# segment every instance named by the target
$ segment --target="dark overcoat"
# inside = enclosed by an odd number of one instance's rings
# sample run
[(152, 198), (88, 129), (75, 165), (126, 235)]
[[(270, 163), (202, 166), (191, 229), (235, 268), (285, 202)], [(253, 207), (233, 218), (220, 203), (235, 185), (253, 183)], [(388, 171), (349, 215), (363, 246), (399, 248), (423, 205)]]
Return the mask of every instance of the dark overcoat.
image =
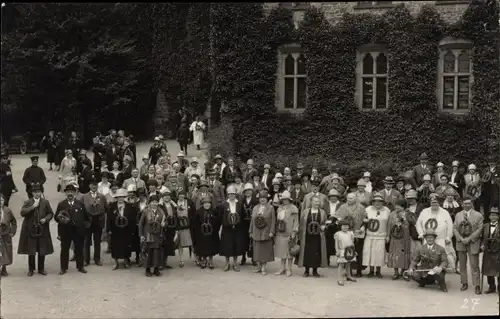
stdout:
[(125, 202), (123, 214), (128, 220), (128, 224), (126, 227), (122, 228), (117, 227), (115, 220), (119, 213), (118, 210), (118, 206), (117, 201), (109, 204), (107, 216), (107, 233), (111, 233), (112, 259), (125, 259), (130, 258), (132, 250), (132, 245), (135, 231), (137, 230), (137, 216), (136, 207), (129, 203)]
[(43, 237), (37, 238), (33, 238), (29, 235), (29, 231), (35, 220), (38, 221), (38, 218), (35, 213), (35, 208), (33, 207), (34, 199), (29, 199), (23, 203), (20, 214), (23, 219), (21, 227), (18, 249), (18, 254), (27, 255), (34, 255), (37, 253), (41, 256), (49, 255), (53, 253), (54, 249), (50, 231), (50, 222), (53, 218), (54, 214), (49, 202), (45, 199), (40, 199), (38, 210), (38, 212), (40, 219), (44, 218), (46, 222), (43, 225)]

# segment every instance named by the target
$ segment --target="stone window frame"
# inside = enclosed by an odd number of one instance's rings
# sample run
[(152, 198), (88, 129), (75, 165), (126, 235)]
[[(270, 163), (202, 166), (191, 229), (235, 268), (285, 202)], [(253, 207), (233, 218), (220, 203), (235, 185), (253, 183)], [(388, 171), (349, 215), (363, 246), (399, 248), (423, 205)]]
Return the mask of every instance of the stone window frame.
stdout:
[[(387, 111), (389, 108), (390, 97), (389, 96), (389, 85), (390, 63), (388, 59), (388, 51), (386, 46), (378, 44), (367, 44), (359, 47), (356, 52), (356, 76), (355, 101), (360, 111)], [(363, 108), (363, 78), (372, 78), (373, 80), (372, 107), (370, 108)], [(386, 108), (376, 108), (377, 87), (376, 83), (379, 78), (386, 78)], [(386, 73), (378, 74), (376, 73), (376, 63), (377, 59), (380, 54), (384, 54), (387, 60)], [(371, 54), (373, 61), (373, 66), (374, 74), (363, 74), (363, 61), (367, 54)]]
[(357, 1), (355, 8), (356, 9), (373, 9), (388, 8), (392, 8), (396, 6), (397, 5), (393, 2), (395, 1)]
[(293, 11), (298, 10), (306, 10), (310, 8), (311, 6), (310, 2), (280, 2), (279, 5), (280, 7), (288, 9)]
[[(297, 74), (298, 65), (297, 60), (300, 55), (305, 55), (299, 43), (291, 43), (280, 46), (277, 51), (277, 59), (278, 63), (277, 68), (276, 86), (275, 90), (276, 94), (275, 103), (277, 110), (281, 112), (298, 113), (304, 112), (307, 107), (308, 98), (307, 81), (307, 74)], [(285, 108), (285, 78), (294, 78), (294, 108)], [(297, 108), (298, 100), (298, 78), (304, 78), (306, 82), (306, 87), (305, 108)], [(295, 60), (294, 69), (294, 75), (285, 75), (285, 68), (286, 58), (291, 53)]]
[(471, 1), (469, 0), (454, 0), (448, 1), (442, 0), (440, 1), (435, 1), (435, 5), (437, 6), (452, 5), (459, 5), (470, 4)]
[[(436, 92), (440, 111), (458, 114), (465, 114), (469, 113), (472, 105), (473, 87), (474, 82), (473, 73), (473, 46), (472, 42), (466, 39), (460, 39), (448, 37), (440, 41), (439, 46), (438, 75)], [(468, 77), (468, 105), (467, 109), (459, 109), (459, 77)], [(444, 79), (447, 77), (454, 77), (453, 88), (453, 108), (444, 108)], [(469, 57), (469, 68), (468, 72), (459, 72), (458, 68), (459, 62), (459, 55), (464, 52), (467, 53)], [(444, 73), (445, 56), (451, 52), (454, 56), (455, 60), (454, 67), (454, 72)]]

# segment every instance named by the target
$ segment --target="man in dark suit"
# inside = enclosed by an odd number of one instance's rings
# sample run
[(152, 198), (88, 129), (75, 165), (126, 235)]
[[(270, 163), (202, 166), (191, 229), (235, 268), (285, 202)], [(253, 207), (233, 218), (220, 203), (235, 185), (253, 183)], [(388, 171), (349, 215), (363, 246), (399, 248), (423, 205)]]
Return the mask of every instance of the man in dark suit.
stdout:
[(223, 174), (222, 179), (221, 181), (223, 185), (227, 187), (230, 184), (234, 182), (234, 175), (235, 173), (240, 175), (240, 177), (242, 173), (240, 168), (236, 165), (235, 164), (233, 159), (228, 157), (227, 164), (223, 170)]
[(91, 219), (83, 203), (75, 198), (76, 192), (77, 190), (75, 186), (70, 184), (64, 190), (67, 198), (59, 203), (56, 210), (55, 219), (58, 224), (58, 232), (60, 237), (61, 243), (60, 263), (61, 269), (59, 274), (63, 275), (67, 272), (69, 264), (69, 252), (71, 244), (73, 241), (75, 252), (75, 258), (78, 271), (82, 273), (87, 273), (84, 267), (83, 249), (85, 236), (87, 229), (90, 225)]
[(113, 143), (107, 145), (106, 152), (105, 154), (108, 168), (110, 168), (110, 170), (113, 166), (113, 162), (118, 161), (121, 165), (120, 156), (120, 149)]
[(489, 156), (487, 160), (488, 166), (482, 176), (483, 183), (482, 190), (482, 195), (481, 197), (484, 211), (485, 221), (488, 222), (489, 220), (490, 207), (494, 206), (498, 206), (500, 201), (499, 195), (500, 181), (500, 168), (497, 164), (494, 156)]
[(465, 186), (465, 183), (464, 176), (459, 170), (459, 162), (457, 161), (453, 161), (452, 164), (452, 171), (450, 174), (449, 185), (453, 187), (457, 192), (459, 195), (463, 194), (463, 190)]
[(105, 217), (107, 202), (105, 196), (97, 192), (98, 185), (97, 180), (93, 179), (89, 182), (90, 191), (87, 193), (82, 195), (81, 199), (87, 211), (90, 214), (91, 220), (90, 226), (85, 236), (84, 251), (84, 256), (85, 266), (90, 265), (90, 247), (93, 243), (94, 249), (94, 261), (97, 266), (102, 266), (101, 257), (101, 242), (102, 234), (105, 222)]
[(428, 157), (426, 153), (422, 153), (419, 158), (420, 160), (420, 164), (415, 166), (413, 169), (413, 176), (417, 184), (417, 187), (423, 184), (423, 176), (427, 174), (431, 175), (432, 177), (433, 168), (432, 166), (428, 164)]
[(11, 169), (8, 163), (8, 154), (1, 154), (0, 173), (0, 193), (3, 194), (5, 201), (5, 206), (9, 206), (9, 202), (10, 198), (13, 193), (18, 192), (14, 182)]
[(221, 182), (216, 179), (218, 172), (212, 169), (207, 172), (210, 192), (213, 194), (216, 207), (220, 205), (226, 200), (225, 191), (224, 187)]
[(30, 157), (32, 165), (25, 170), (23, 177), (23, 181), (26, 185), (26, 191), (29, 199), (33, 197), (31, 189), (32, 185), (37, 184), (41, 185), (42, 194), (44, 191), (43, 185), (44, 185), (46, 181), (46, 177), (42, 168), (39, 167), (38, 164), (39, 157), (37, 156)]
[(409, 269), (408, 273), (414, 280), (418, 282), (420, 287), (424, 287), (427, 285), (433, 284), (437, 281), (442, 291), (447, 293), (447, 289), (445, 279), (445, 270), (448, 263), (445, 249), (435, 243), (437, 235), (432, 229), (428, 229), (424, 235), (426, 243), (418, 248), (415, 253)]
[(84, 194), (90, 191), (89, 185), (90, 181), (94, 179), (94, 173), (92, 169), (92, 164), (90, 160), (91, 159), (86, 158), (82, 160), (82, 170), (79, 177), (78, 181), (80, 193)]

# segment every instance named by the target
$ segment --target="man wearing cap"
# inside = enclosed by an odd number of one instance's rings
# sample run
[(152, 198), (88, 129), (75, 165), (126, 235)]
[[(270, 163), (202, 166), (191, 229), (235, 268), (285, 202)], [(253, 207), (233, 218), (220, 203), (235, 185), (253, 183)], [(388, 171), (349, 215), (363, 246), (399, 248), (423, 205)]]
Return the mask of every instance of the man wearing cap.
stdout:
[[(54, 251), (50, 229), (50, 222), (54, 215), (50, 204), (46, 199), (42, 198), (42, 193), (40, 185), (34, 184), (32, 188), (33, 197), (23, 203), (20, 214), (23, 219), (19, 239), (18, 250), (18, 254), (24, 255), (28, 255), (28, 276), (32, 277), (36, 268), (35, 257), (38, 253), (38, 273), (46, 276), (45, 267), (45, 256), (52, 254)], [(38, 237), (31, 236), (31, 230), (35, 223), (40, 223), (42, 228), (41, 232), (42, 236)]]
[(214, 198), (215, 206), (213, 207), (217, 207), (223, 203), (226, 199), (224, 188), (224, 187), (221, 182), (216, 179), (216, 177), (218, 173), (214, 170), (209, 170), (208, 173), (208, 177), (209, 189)]
[[(484, 252), (482, 266), (482, 276), (487, 276), (487, 282), (489, 287), (485, 294), (495, 293), (497, 290), (500, 295), (500, 267), (499, 263), (500, 257), (500, 234), (499, 215), (499, 211), (498, 207), (491, 207), (490, 212), (490, 221), (483, 225), (483, 233), (481, 246), (481, 250)], [(496, 285), (495, 282), (495, 276), (496, 278)]]
[(222, 181), (223, 185), (227, 187), (229, 185), (234, 182), (234, 174), (238, 173), (238, 174), (242, 175), (241, 168), (234, 164), (234, 159), (230, 158), (228, 158), (226, 167), (223, 169), (223, 173), (221, 183)]
[(254, 166), (254, 162), (252, 159), (248, 159), (247, 162), (247, 167), (243, 173), (242, 178), (242, 180), (244, 183), (248, 182), (252, 182), (251, 177), (252, 179), (252, 175), (256, 170)]
[(330, 189), (328, 196), (328, 204), (324, 206), (325, 212), (327, 216), (325, 235), (326, 245), (327, 263), (330, 267), (330, 257), (335, 255), (335, 248), (334, 235), (339, 229), (337, 222), (343, 218), (340, 214), (340, 208), (343, 204), (339, 200), (341, 196), (339, 192), (335, 189)]
[(304, 171), (304, 165), (302, 163), (298, 163), (297, 166), (297, 170), (294, 176), (296, 176), (300, 178), (302, 178), (302, 175)]
[(89, 182), (95, 178), (95, 177), (92, 170), (92, 164), (90, 160), (91, 159), (86, 158), (84, 159), (83, 159), (81, 163), (82, 165), (82, 169), (80, 174), (78, 180), (79, 189), (82, 194), (87, 193), (89, 190)]
[(15, 184), (12, 176), (12, 172), (10, 167), (8, 164), (8, 155), (4, 153), (1, 155), (0, 170), (0, 192), (4, 197), (5, 202), (5, 206), (8, 206), (10, 198), (13, 193), (17, 192), (17, 188)]
[(90, 215), (91, 221), (85, 238), (84, 249), (84, 256), (85, 266), (90, 265), (90, 247), (93, 243), (94, 249), (94, 261), (97, 266), (102, 266), (101, 257), (101, 242), (103, 229), (105, 225), (105, 216), (107, 204), (105, 196), (98, 193), (97, 189), (98, 187), (96, 179), (89, 180), (89, 192), (82, 195), (81, 198), (86, 210)]
[(42, 168), (39, 167), (38, 164), (39, 157), (37, 156), (30, 157), (31, 161), (31, 166), (26, 169), (22, 179), (26, 186), (26, 191), (29, 198), (33, 197), (31, 190), (31, 185), (35, 184), (39, 184), (41, 188), (42, 194), (44, 191), (43, 185), (44, 185), (46, 181), (46, 177)]
[(493, 156), (489, 156), (487, 159), (488, 166), (485, 170), (485, 172), (482, 177), (483, 184), (482, 191), (482, 201), (485, 219), (487, 222), (489, 219), (489, 211), (491, 206), (499, 206), (500, 204), (500, 168), (496, 165), (496, 161)]
[(475, 164), (470, 164), (468, 167), (468, 172), (464, 175), (465, 187), (463, 197), (469, 197), (473, 202), (474, 207), (476, 211), (480, 211), (481, 203), (479, 199), (481, 195), (482, 191), (482, 185), (483, 183), (480, 174), (475, 170), (477, 169)]
[(312, 187), (312, 191), (304, 196), (304, 199), (302, 205), (302, 210), (304, 210), (311, 207), (311, 200), (315, 195), (320, 201), (320, 208), (324, 209), (328, 204), (328, 199), (326, 195), (322, 193), (319, 192), (319, 187), (320, 183), (316, 180), (311, 182)]
[(424, 234), (426, 244), (419, 247), (412, 260), (408, 273), (413, 279), (419, 283), (419, 287), (424, 287), (427, 285), (433, 284), (437, 282), (443, 292), (447, 292), (447, 289), (445, 280), (446, 268), (448, 264), (445, 248), (435, 243), (435, 239), (437, 235), (432, 229), (428, 229)]
[(459, 162), (455, 160), (455, 161), (452, 162), (452, 171), (450, 175), (449, 182), (450, 185), (458, 192), (460, 196), (463, 194), (463, 190), (465, 185), (464, 176), (459, 170)]
[(180, 167), (180, 172), (185, 173), (185, 171), (189, 166), (189, 161), (185, 158), (186, 154), (182, 151), (180, 151), (177, 155), (177, 163), (179, 163)]
[[(137, 213), (135, 208), (125, 200), (128, 195), (127, 190), (123, 189), (118, 189), (115, 195), (116, 201), (108, 206), (106, 231), (111, 239), (111, 253), (112, 257), (115, 261), (114, 271), (119, 268), (119, 261), (120, 259), (124, 260), (124, 268), (130, 268), (130, 258), (131, 256), (133, 235), (137, 224)], [(117, 223), (116, 219), (121, 219), (122, 223)], [(125, 219), (128, 222), (124, 222)]]
[(154, 165), (156, 165), (159, 157), (160, 157), (160, 152), (162, 148), (162, 146), (160, 142), (160, 138), (159, 137), (155, 137), (154, 139), (154, 143), (150, 148), (148, 155), (149, 155), (150, 163)]
[(60, 267), (60, 275), (64, 275), (68, 271), (69, 257), (69, 251), (72, 243), (74, 244), (76, 265), (79, 272), (83, 273), (87, 272), (84, 267), (84, 262), (83, 249), (85, 237), (91, 222), (90, 214), (87, 211), (83, 203), (75, 197), (77, 190), (75, 186), (69, 183), (64, 190), (67, 198), (58, 204), (55, 215), (55, 219), (58, 224), (58, 232), (61, 242)]
[(222, 174), (224, 169), (226, 165), (223, 161), (223, 159), (221, 155), (219, 154), (217, 154), (214, 159), (215, 159), (215, 163), (213, 167), (213, 169), (217, 174), (218, 176), (222, 177)]
[(199, 162), (197, 157), (193, 157), (191, 161), (190, 166), (187, 168), (186, 169), (184, 174), (189, 178), (194, 174), (198, 175), (202, 180), (205, 176), (205, 173), (203, 168), (199, 165)]
[(394, 209), (395, 204), (397, 200), (402, 199), (403, 199), (403, 197), (400, 192), (394, 189), (395, 181), (393, 177), (391, 176), (386, 176), (384, 180), (383, 181), (384, 185), (384, 189), (385, 190), (381, 191), (381, 195), (383, 196), (387, 206), (390, 210)]
[(371, 267), (368, 276), (369, 277), (377, 276), (377, 277), (382, 279), (381, 268), (385, 263), (386, 248), (385, 247), (389, 241), (388, 230), (388, 221), (390, 214), (390, 210), (383, 205), (385, 201), (383, 195), (379, 193), (374, 193), (372, 201), (372, 205), (366, 208), (366, 218), (364, 221), (366, 225), (366, 236), (363, 249), (363, 266)]
[(428, 157), (426, 153), (425, 152), (420, 155), (419, 160), (420, 160), (420, 164), (415, 166), (413, 169), (413, 176), (417, 184), (417, 185), (421, 185), (423, 183), (423, 179), (424, 175), (428, 174), (431, 175), (433, 170), (432, 166), (428, 164)]
[(466, 197), (463, 202), (463, 206), (464, 210), (460, 212), (456, 215), (453, 227), (454, 234), (456, 238), (456, 250), (459, 257), (459, 263), (462, 287), (462, 292), (468, 288), (467, 259), (469, 258), (471, 269), (472, 281), (476, 294), (480, 294), (480, 271), (479, 264), (480, 240), (483, 229), (483, 217), (481, 213), (474, 210), (472, 201)]
[(366, 189), (366, 182), (364, 179), (360, 179), (357, 183), (357, 190), (353, 193), (356, 197), (356, 201), (365, 207), (369, 206), (371, 202), (372, 197), (372, 193), (368, 192)]
[(136, 190), (137, 189), (142, 188), (146, 188), (146, 186), (145, 182), (141, 179), (139, 177), (139, 171), (137, 168), (133, 168), (131, 171), (131, 177), (123, 181), (123, 188), (128, 189), (128, 188), (130, 185), (134, 185)]
[(193, 134), (193, 142), (195, 146), (196, 144), (197, 150), (200, 150), (202, 145), (203, 145), (204, 139), (204, 132), (206, 128), (205, 124), (200, 120), (199, 116), (197, 116), (194, 121), (190, 126), (189, 130), (194, 133)]

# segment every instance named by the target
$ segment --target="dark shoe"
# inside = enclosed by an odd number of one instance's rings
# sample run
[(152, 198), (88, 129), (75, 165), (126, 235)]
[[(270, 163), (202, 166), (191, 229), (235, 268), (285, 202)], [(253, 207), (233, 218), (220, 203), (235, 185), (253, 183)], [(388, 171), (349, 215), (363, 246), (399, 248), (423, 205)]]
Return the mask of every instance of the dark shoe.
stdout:
[(145, 275), (148, 277), (152, 277), (152, 275), (151, 271), (147, 270), (146, 269)]
[(359, 278), (363, 276), (361, 272), (362, 271), (357, 271), (356, 276), (356, 277), (360, 277)]
[(312, 274), (313, 277), (319, 278), (320, 276), (320, 275), (317, 271), (313, 271)]
[(213, 270), (215, 268), (213, 264), (211, 263), (209, 263), (208, 266), (209, 269)]
[(304, 271), (303, 277), (307, 278), (308, 277), (310, 276), (309, 272), (307, 270), (305, 273)]
[(447, 288), (444, 284), (444, 286), (442, 286), (441, 285), (440, 290), (444, 292), (448, 292)]
[(8, 276), (8, 273), (6, 269), (5, 268), (1, 268), (3, 269), (1, 270), (0, 275), (5, 277)]
[(59, 275), (63, 275), (67, 273), (67, 270), (60, 270)]
[(419, 283), (419, 287), (423, 288), (424, 286), (425, 288), (425, 283)]
[(158, 268), (154, 270), (153, 274), (158, 277), (161, 276), (161, 273)]
[(240, 272), (240, 268), (235, 264), (233, 264), (232, 269), (236, 272)]
[(72, 262), (76, 260), (75, 256), (72, 256), (70, 260)]
[(27, 274), (28, 277), (32, 277), (34, 275), (34, 271), (33, 270), (29, 270)]
[(124, 267), (125, 269), (129, 269), (130, 267), (129, 263), (128, 262), (124, 262)]
[(84, 274), (88, 273), (87, 272), (85, 268), (81, 268), (77, 270), (79, 271), (79, 272)]
[(486, 294), (496, 293), (496, 288), (492, 286), (491, 285), (488, 289), (488, 290), (485, 291), (485, 295)]
[(119, 268), (119, 263), (116, 263), (113, 269), (114, 270), (120, 269)]
[(95, 260), (95, 265), (100, 266), (102, 266), (103, 265), (101, 261), (97, 260), (96, 262)]
[(85, 267), (89, 266), (90, 265), (90, 261), (85, 261), (84, 266)]
[(459, 289), (462, 291), (464, 291), (468, 289), (468, 284), (463, 284), (461, 288)]
[(357, 282), (357, 280), (351, 277), (347, 277), (346, 280), (349, 281), (353, 282)]
[(39, 270), (38, 273), (41, 275), (46, 276), (47, 274), (47, 272), (43, 270)]
[(476, 286), (475, 289), (475, 294), (479, 295), (483, 293), (482, 292), (480, 286)]
[(395, 273), (392, 277), (392, 280), (398, 280), (400, 277), (399, 273)]
[(246, 257), (242, 257), (240, 263), (238, 263), (242, 266), (246, 264)]
[(366, 276), (370, 278), (374, 277), (374, 273), (372, 272), (368, 272), (370, 273)]
[(164, 269), (172, 269), (172, 267), (168, 265), (166, 265), (165, 264)]
[(376, 272), (375, 276), (378, 278), (383, 278), (383, 276), (380, 272)]
[(228, 264), (226, 264), (224, 268), (225, 273), (226, 272), (230, 270), (230, 265)]

